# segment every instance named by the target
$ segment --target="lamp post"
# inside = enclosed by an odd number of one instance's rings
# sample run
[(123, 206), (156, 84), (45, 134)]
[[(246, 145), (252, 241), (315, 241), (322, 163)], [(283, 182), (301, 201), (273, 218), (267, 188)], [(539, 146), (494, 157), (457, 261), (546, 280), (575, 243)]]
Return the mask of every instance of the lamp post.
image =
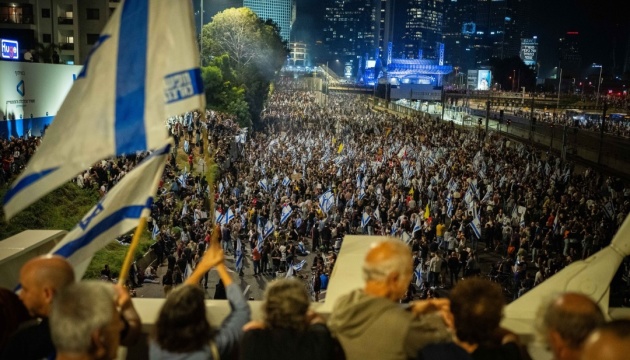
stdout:
[(559, 80), (558, 87), (558, 94), (557, 99), (556, 112), (557, 114), (559, 107), (560, 96), (562, 81), (562, 68), (560, 68)]
[(203, 22), (204, 4), (204, 0), (200, 0), (200, 30), (199, 47), (200, 55), (202, 51), (202, 36)]
[(603, 67), (601, 64), (593, 64), (592, 67), (599, 67), (600, 71), (599, 72), (599, 78), (597, 91), (596, 106), (597, 108), (600, 94), (600, 89), (602, 78), (601, 80), (602, 75), (602, 71)]
[(512, 84), (511, 91), (513, 92), (515, 88), (515, 71), (513, 68)]

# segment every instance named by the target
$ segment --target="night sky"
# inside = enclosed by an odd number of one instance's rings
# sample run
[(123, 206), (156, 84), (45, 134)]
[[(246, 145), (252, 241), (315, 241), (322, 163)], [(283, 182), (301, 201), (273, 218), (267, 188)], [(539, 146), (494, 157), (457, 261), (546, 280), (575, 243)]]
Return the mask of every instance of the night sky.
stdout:
[[(542, 67), (541, 74), (545, 77), (555, 65), (557, 58), (557, 49), (558, 39), (567, 31), (578, 31), (580, 35), (583, 60), (584, 65), (594, 63), (603, 63), (605, 73), (610, 73), (614, 63), (615, 67), (615, 74), (620, 76), (623, 69), (623, 64), (628, 43), (628, 34), (630, 30), (630, 18), (621, 5), (625, 0), (532, 0), (534, 4), (532, 24), (533, 35), (537, 35), (539, 40), (539, 61)], [(295, 39), (300, 40), (311, 41), (321, 37), (321, 30), (326, 0), (297, 0), (297, 19), (294, 29)]]

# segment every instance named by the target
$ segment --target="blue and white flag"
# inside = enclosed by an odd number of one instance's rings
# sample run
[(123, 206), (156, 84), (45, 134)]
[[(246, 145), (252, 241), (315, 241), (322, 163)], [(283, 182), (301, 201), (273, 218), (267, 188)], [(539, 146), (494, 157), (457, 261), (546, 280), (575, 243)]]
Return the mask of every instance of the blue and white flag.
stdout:
[(227, 225), (235, 216), (231, 208), (228, 208), (228, 209), (224, 215), (222, 221), (223, 219), (223, 224)]
[(286, 272), (285, 278), (288, 278), (293, 277), (294, 269), (293, 270), (293, 266), (291, 263), (288, 267), (287, 274)]
[(303, 221), (301, 217), (297, 217), (296, 222), (295, 220), (295, 224), (296, 228), (300, 228), (303, 223)]
[(362, 215), (361, 221), (361, 225), (362, 227), (366, 227), (371, 219), (370, 215), (365, 212)]
[(292, 207), (288, 204), (285, 204), (282, 208), (281, 214), (281, 218), (280, 223), (283, 224), (288, 220), (293, 212), (293, 211)]
[(365, 189), (363, 188), (361, 188), (359, 192), (358, 198), (360, 199), (358, 200), (361, 200), (366, 196)]
[(266, 193), (269, 189), (268, 186), (267, 179), (261, 179), (263, 180), (259, 180), (258, 184)]
[(414, 271), (414, 274), (416, 278), (416, 283), (415, 281), (416, 286), (420, 287), (422, 284), (422, 260), (416, 267)]
[(481, 224), (478, 212), (476, 207), (474, 207), (473, 216), (473, 218), (470, 224), (471, 227), (475, 236), (479, 239), (481, 238)]
[(237, 247), (235, 253), (235, 269), (237, 273), (241, 273), (242, 272), (243, 264), (243, 256), (241, 239), (237, 237)]
[(282, 182), (282, 185), (285, 186), (289, 186), (291, 182), (292, 181), (288, 178), (290, 177), (285, 176)]
[(258, 233), (258, 237), (257, 248), (259, 252), (262, 252), (263, 248), (264, 240), (262, 234), (263, 233)]
[(222, 194), (224, 191), (224, 187), (223, 182), (220, 181), (218, 185), (219, 194)]
[(153, 223), (152, 236), (152, 240), (156, 240), (160, 232), (159, 226), (156, 223), (154, 219)]
[(306, 264), (306, 260), (303, 260), (298, 263), (291, 266), (292, 267), (294, 271), (301, 271), (305, 264)]
[(275, 175), (274, 176), (272, 180), (272, 185), (275, 186), (276, 186), (279, 181), (278, 175), (277, 174)]
[(121, 181), (109, 191), (107, 195), (85, 215), (79, 223), (51, 250), (50, 254), (62, 256), (67, 259), (74, 268), (76, 278), (81, 279), (94, 254), (120, 235), (131, 231), (138, 225), (140, 218), (148, 216), (161, 178), (171, 145), (169, 144), (155, 151), (133, 170), (123, 177)]
[(222, 224), (224, 223), (224, 219), (225, 215), (219, 211), (217, 210), (215, 210), (215, 223), (218, 224)]
[(327, 190), (325, 193), (320, 196), (319, 201), (320, 208), (326, 213), (328, 213), (334, 204), (334, 195), (331, 190)]
[(271, 220), (267, 220), (267, 221), (263, 229), (263, 239), (265, 239), (274, 232), (275, 228)]
[(412, 229), (412, 234), (415, 234), (416, 232), (421, 230), (420, 219), (419, 215), (416, 219), (413, 230)]
[(4, 208), (7, 219), (66, 182), (101, 159), (155, 149), (164, 145), (168, 136), (165, 124), (166, 118), (192, 110), (206, 108), (200, 69), (191, 2), (128, 0), (118, 6), (90, 51), (82, 70), (78, 75), (46, 134), (45, 138), (23, 172), (6, 193), (4, 201)]
[(447, 206), (447, 216), (450, 218), (452, 218), (454, 210), (452, 197), (451, 194), (449, 194), (446, 200)]

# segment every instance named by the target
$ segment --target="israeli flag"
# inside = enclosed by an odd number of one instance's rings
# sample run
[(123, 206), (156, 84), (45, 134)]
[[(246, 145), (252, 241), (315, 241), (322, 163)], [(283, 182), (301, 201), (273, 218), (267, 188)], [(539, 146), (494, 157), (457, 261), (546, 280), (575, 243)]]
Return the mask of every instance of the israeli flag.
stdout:
[(223, 224), (224, 214), (223, 214), (217, 210), (215, 210), (215, 223), (218, 224)]
[(470, 224), (471, 227), (475, 235), (479, 240), (481, 237), (481, 225), (479, 215), (475, 206), (474, 209), (473, 215), (474, 213), (473, 219)]
[(412, 231), (412, 234), (415, 234), (416, 232), (421, 230), (421, 227), (419, 217), (417, 217), (416, 220), (414, 227)]
[(4, 208), (7, 219), (74, 177), (88, 166), (102, 159), (127, 154), (156, 149), (165, 144), (168, 134), (164, 123), (168, 117), (194, 109), (205, 109), (205, 104), (192, 11), (192, 3), (163, 0), (127, 0), (117, 8), (89, 53), (82, 70), (78, 75), (46, 134), (45, 139), (29, 162), (27, 167), (5, 195)]
[(334, 195), (331, 190), (327, 190), (325, 193), (320, 196), (319, 201), (320, 206), (325, 213), (329, 213), (327, 212), (332, 208)]
[(282, 182), (282, 185), (285, 186), (289, 186), (291, 182), (292, 181), (288, 178), (290, 177), (285, 176)]
[(268, 186), (267, 179), (263, 179), (258, 182), (258, 184), (266, 193), (269, 189)]
[(489, 190), (491, 191), (487, 191), (480, 203), (484, 203), (489, 202), (493, 194), (493, 191)]
[(361, 221), (361, 225), (362, 227), (366, 227), (368, 223), (371, 219), (371, 218), (365, 211), (362, 215)]
[(295, 222), (296, 228), (300, 228), (303, 222), (302, 218), (300, 217), (298, 217)]
[(53, 248), (49, 254), (62, 256), (67, 259), (74, 268), (76, 278), (81, 280), (94, 254), (112, 241), (116, 237), (132, 230), (138, 225), (140, 218), (148, 216), (161, 178), (171, 145), (171, 143), (155, 151), (133, 170), (122, 178), (120, 182), (110, 190), (106, 196), (86, 214), (80, 222)]
[(416, 286), (420, 287), (422, 284), (422, 262), (420, 262), (416, 267), (414, 271), (414, 274), (416, 278), (416, 283), (415, 281)]
[(294, 269), (293, 270), (298, 272), (302, 270), (302, 269), (306, 263), (306, 260), (302, 260), (297, 264), (290, 266)]
[(235, 269), (237, 273), (241, 273), (242, 272), (243, 264), (243, 256), (241, 239), (237, 237), (237, 247), (235, 253), (235, 258), (236, 256), (235, 263)]
[(182, 173), (181, 175), (177, 177), (177, 181), (183, 189), (187, 187), (186, 182), (187, 184), (187, 175), (186, 173)]
[(275, 186), (276, 186), (279, 180), (278, 176), (276, 175), (275, 174), (272, 180), (272, 185)]
[(351, 207), (350, 208), (354, 205), (354, 196), (355, 198), (354, 193), (352, 197), (348, 202), (347, 207)]
[(607, 217), (611, 219), (614, 219), (615, 211), (613, 203), (610, 201), (609, 201), (604, 205), (603, 209)]
[(289, 219), (293, 211), (292, 207), (288, 204), (285, 204), (282, 208), (281, 214), (281, 218), (280, 223), (283, 224)]
[(219, 194), (222, 194), (224, 190), (224, 187), (223, 182), (220, 181), (218, 185)]
[(293, 277), (294, 269), (292, 265), (293, 264), (290, 264), (287, 271), (285, 278), (288, 278)]
[(361, 188), (359, 194), (359, 200), (361, 200), (366, 196), (365, 189), (363, 188)]
[(274, 232), (275, 228), (275, 227), (271, 221), (272, 220), (268, 220), (265, 225), (263, 231), (263, 239), (265, 239)]
[(183, 147), (184, 151), (184, 152), (188, 154), (190, 151), (190, 145), (188, 140), (185, 140), (184, 143)]
[(152, 240), (156, 240), (160, 232), (159, 226), (156, 223), (154, 219), (153, 223), (152, 236)]
[(233, 212), (229, 207), (227, 211), (224, 215), (223, 220), (225, 225), (227, 225), (235, 216)]
[(258, 239), (257, 248), (259, 252), (262, 252), (263, 248), (264, 240), (262, 234), (263, 233), (258, 233)]
[(454, 210), (452, 198), (452, 197), (449, 193), (449, 195), (446, 200), (447, 204), (447, 214), (449, 218), (453, 218), (452, 217)]

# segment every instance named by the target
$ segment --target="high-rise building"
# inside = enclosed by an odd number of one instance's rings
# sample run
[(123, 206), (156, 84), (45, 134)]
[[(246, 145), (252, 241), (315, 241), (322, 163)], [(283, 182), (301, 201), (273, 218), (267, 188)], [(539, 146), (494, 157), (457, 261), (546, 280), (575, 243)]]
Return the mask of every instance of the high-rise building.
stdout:
[(435, 58), (436, 48), (436, 44), (442, 41), (442, 32), (444, 25), (444, 0), (409, 0), (407, 3), (404, 35), (402, 36), (403, 56), (410, 59), (417, 58)]
[(0, 3), (0, 37), (17, 40), (20, 44), (21, 52), (31, 50), (46, 49), (51, 50), (56, 49), (61, 63), (83, 64), (92, 46), (98, 39), (101, 32), (114, 9), (119, 5), (120, 0), (13, 0), (9, 3)]
[(330, 60), (339, 60), (343, 62), (346, 76), (359, 70), (360, 64), (367, 59), (375, 60), (380, 59), (384, 65), (392, 53), (390, 45), (394, 39), (393, 15), (395, 11), (394, 0), (328, 0), (325, 11), (324, 42), (328, 49)]
[(277, 23), (280, 28), (280, 34), (283, 40), (288, 42), (290, 41), (291, 29), (295, 20), (296, 12), (295, 0), (243, 0), (243, 6), (248, 7), (262, 19), (265, 20), (270, 19)]
[(579, 32), (575, 31), (568, 31), (564, 36), (559, 39), (558, 48), (558, 53), (559, 67), (562, 69), (563, 77), (577, 77), (581, 76), (582, 68), (582, 56), (580, 50)]
[(491, 58), (506, 58), (519, 56), (521, 38), (532, 36), (529, 29), (530, 20), (531, 0), (445, 0), (445, 9), (443, 35), (443, 40), (446, 45), (446, 63), (465, 69), (470, 69), (487, 64)]

